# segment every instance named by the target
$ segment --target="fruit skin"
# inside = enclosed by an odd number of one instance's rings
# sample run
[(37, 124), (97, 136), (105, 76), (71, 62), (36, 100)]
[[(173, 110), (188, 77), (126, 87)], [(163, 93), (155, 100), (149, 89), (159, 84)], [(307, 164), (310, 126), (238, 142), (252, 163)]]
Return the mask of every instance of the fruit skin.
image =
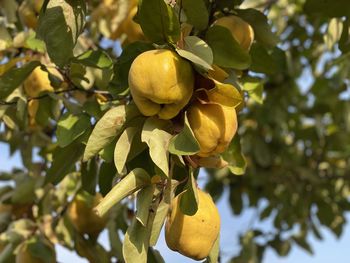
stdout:
[(121, 36), (124, 32), (128, 41), (129, 42), (133, 42), (138, 41), (145, 40), (145, 37), (142, 30), (140, 25), (133, 20), (133, 19), (136, 14), (138, 9), (137, 4), (138, 3), (133, 3), (135, 4), (132, 4), (130, 9), (128, 15), (115, 32), (111, 34), (111, 39), (115, 40), (121, 37)]
[(102, 217), (98, 216), (92, 209), (103, 199), (102, 194), (98, 193), (94, 196), (78, 194), (71, 204), (68, 209), (68, 215), (73, 225), (80, 234), (87, 234), (91, 235), (96, 236), (104, 229), (106, 225), (108, 220), (108, 216)]
[(46, 71), (42, 70), (40, 66), (37, 66), (32, 72), (26, 80), (24, 81), (23, 86), (26, 94), (31, 97), (35, 97), (39, 96), (40, 92), (44, 91), (48, 91), (50, 92), (54, 90), (50, 82), (48, 73)]
[(187, 112), (187, 115), (190, 126), (200, 146), (200, 151), (197, 155), (201, 157), (206, 157), (219, 154), (225, 151), (237, 131), (238, 124), (237, 123), (237, 115), (235, 109), (232, 107), (225, 106), (220, 104), (202, 104), (196, 100), (189, 108)]
[(135, 103), (143, 115), (148, 116), (158, 115), (162, 119), (171, 119), (177, 115), (185, 106), (189, 101), (193, 93), (194, 77), (192, 68), (189, 62), (183, 59), (174, 52), (165, 49), (147, 51), (139, 55), (132, 63), (129, 73), (129, 86), (131, 94)]
[(19, 16), (22, 20), (23, 24), (30, 28), (34, 29), (37, 27), (38, 19), (38, 15), (42, 6), (44, 1), (42, 0), (27, 0), (23, 1), (19, 8), (18, 13), (19, 11)]
[[(48, 73), (46, 71), (42, 70), (40, 66), (37, 66), (32, 72), (26, 80), (24, 81), (23, 86), (25, 93), (30, 97), (37, 97), (41, 94), (40, 93), (44, 91), (53, 92), (54, 90), (50, 82)], [(37, 125), (35, 119), (35, 117), (39, 107), (39, 100), (30, 100), (28, 103), (29, 126), (29, 127), (34, 130)]]
[(242, 19), (237, 16), (231, 15), (232, 16), (227, 16), (220, 18), (219, 19), (215, 21), (213, 25), (222, 26), (230, 30), (230, 31), (232, 35), (237, 41), (243, 49), (248, 50), (249, 50), (254, 40), (254, 32), (251, 26), (246, 22)]
[(220, 232), (220, 215), (210, 195), (198, 189), (198, 210), (193, 216), (189, 216), (182, 213), (180, 209), (180, 195), (174, 198), (171, 204), (171, 211), (167, 219), (165, 227), (165, 239), (169, 248), (195, 260), (201, 260), (208, 256)]

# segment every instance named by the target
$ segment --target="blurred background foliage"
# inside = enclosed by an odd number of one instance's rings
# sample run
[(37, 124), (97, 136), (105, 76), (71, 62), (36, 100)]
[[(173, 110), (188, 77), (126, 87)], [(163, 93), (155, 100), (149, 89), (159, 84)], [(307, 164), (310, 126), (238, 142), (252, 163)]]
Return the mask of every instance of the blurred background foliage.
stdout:
[(261, 95), (264, 99), (262, 105), (251, 96), (247, 102), (247, 106), (240, 116), (239, 132), (243, 151), (247, 161), (247, 168), (244, 176), (233, 176), (227, 171), (208, 171), (212, 174), (206, 187), (218, 199), (222, 193), (222, 189), (229, 189), (232, 212), (237, 215), (250, 207), (257, 208), (256, 222), (269, 218), (274, 224), (266, 229), (252, 227), (241, 239), (243, 247), (241, 254), (233, 259), (232, 262), (255, 262), (260, 260), (266, 248), (271, 247), (281, 256), (287, 255), (292, 245), (300, 246), (308, 252), (313, 253), (312, 248), (307, 242), (308, 234), (322, 240), (319, 230), (321, 226), (326, 227), (339, 237), (346, 222), (345, 214), (349, 211), (350, 139), (350, 96), (349, 83), (350, 61), (349, 14), (347, 1), (292, 1), (282, 0), (280, 1), (244, 1), (243, 6), (259, 7), (268, 17), (280, 38), (279, 46), (272, 50), (267, 50), (257, 44), (252, 47), (253, 61), (251, 74), (264, 80), (264, 88)]

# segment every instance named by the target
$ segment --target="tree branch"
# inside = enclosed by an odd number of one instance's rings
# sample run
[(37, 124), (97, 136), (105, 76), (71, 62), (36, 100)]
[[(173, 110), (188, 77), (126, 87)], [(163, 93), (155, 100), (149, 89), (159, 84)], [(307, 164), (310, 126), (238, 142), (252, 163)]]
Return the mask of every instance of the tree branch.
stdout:
[[(112, 96), (111, 95), (108, 91), (94, 90), (87, 90), (81, 89), (77, 87), (73, 87), (73, 88), (61, 90), (53, 91), (55, 92), (46, 93), (42, 95), (35, 97), (29, 97), (27, 101), (28, 102), (34, 100), (39, 100), (48, 97), (50, 93), (53, 94), (57, 94), (68, 93), (74, 91), (78, 91), (90, 94), (99, 94), (108, 96)], [(10, 102), (0, 100), (0, 105), (9, 105), (7, 106), (16, 105), (18, 101), (19, 100), (8, 101)], [(123, 98), (125, 97), (120, 97), (120, 99)]]

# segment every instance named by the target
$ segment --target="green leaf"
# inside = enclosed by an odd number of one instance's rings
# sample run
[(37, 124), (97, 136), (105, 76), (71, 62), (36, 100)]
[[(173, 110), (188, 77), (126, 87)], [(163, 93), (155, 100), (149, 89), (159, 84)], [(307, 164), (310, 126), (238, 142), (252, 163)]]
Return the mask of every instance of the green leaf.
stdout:
[(147, 263), (147, 254), (149, 243), (149, 228), (145, 227), (135, 218), (133, 218), (132, 222), (127, 231), (125, 237), (123, 244), (123, 252), (125, 263)]
[(61, 118), (58, 122), (57, 126), (57, 130), (56, 133), (58, 145), (61, 147), (65, 147), (71, 143), (85, 132), (91, 125), (89, 116), (85, 114), (74, 115), (68, 112), (61, 117)]
[(350, 17), (348, 17), (343, 23), (343, 28), (341, 36), (339, 42), (339, 49), (344, 53), (349, 52), (350, 50)]
[(245, 172), (247, 165), (246, 160), (243, 154), (241, 149), (240, 138), (238, 134), (236, 134), (230, 144), (228, 148), (222, 155), (223, 159), (227, 162), (228, 162), (228, 167), (233, 174), (238, 175), (243, 175)]
[(152, 42), (159, 44), (172, 43), (176, 43), (180, 36), (180, 25), (176, 14), (174, 10), (170, 5), (166, 4), (164, 0), (143, 0), (139, 2), (139, 7), (137, 17), (144, 34), (145, 34), (146, 38)]
[(139, 42), (135, 42), (126, 46), (117, 61), (114, 68), (114, 77), (110, 85), (110, 89), (112, 93), (116, 93), (116, 91), (122, 90), (122, 91), (128, 88), (128, 76), (131, 65), (135, 58), (142, 53), (146, 51), (154, 49), (152, 45), (148, 43)]
[(191, 171), (183, 193), (181, 193), (180, 200), (180, 208), (183, 214), (191, 216), (195, 214), (197, 212), (198, 208), (198, 201), (197, 184), (192, 171)]
[(327, 30), (323, 37), (324, 37), (324, 41), (327, 47), (330, 51), (334, 50), (336, 44), (337, 44), (341, 37), (343, 30), (343, 23), (341, 19), (337, 18), (332, 18), (329, 23), (328, 26)]
[(6, 244), (0, 254), (0, 262), (7, 263), (12, 263), (16, 261), (16, 256), (14, 252), (16, 248), (17, 247), (14, 244), (10, 243), (7, 244)]
[(220, 237), (219, 235), (215, 242), (209, 254), (205, 263), (218, 263), (220, 251)]
[(192, 131), (188, 122), (187, 116), (186, 114), (185, 119), (184, 127), (180, 133), (173, 137), (171, 139), (169, 143), (169, 152), (173, 154), (180, 155), (191, 155), (196, 153), (199, 152), (200, 148), (198, 143)]
[(153, 198), (153, 196), (155, 189), (155, 185), (153, 184), (143, 188), (139, 191), (137, 195), (136, 210), (136, 219), (145, 227), (146, 227), (148, 218), (149, 218), (149, 214)]
[(107, 53), (101, 50), (88, 50), (76, 58), (75, 61), (84, 65), (90, 67), (102, 69), (110, 68), (114, 65), (112, 60)]
[(27, 176), (22, 180), (17, 183), (12, 195), (11, 198), (12, 203), (17, 204), (25, 204), (33, 202), (35, 198), (36, 181), (34, 178)]
[(232, 211), (235, 215), (237, 215), (241, 214), (243, 208), (243, 204), (242, 195), (240, 191), (235, 187), (231, 186), (230, 189), (230, 193), (229, 198), (230, 204)]
[(82, 188), (84, 190), (92, 195), (94, 195), (96, 191), (96, 187), (98, 176), (98, 168), (96, 158), (94, 158), (82, 164), (81, 170), (81, 174)]
[(206, 2), (202, 0), (181, 0), (180, 5), (182, 6), (183, 10), (185, 13), (187, 18), (186, 22), (192, 25), (197, 29), (201, 31), (207, 28), (209, 20), (209, 14), (206, 6)]
[[(154, 220), (152, 227), (151, 235), (150, 240), (150, 246), (155, 246), (157, 242), (166, 218), (168, 214), (170, 206), (170, 198), (169, 194), (166, 193), (171, 191), (167, 191), (164, 196), (159, 205), (158, 206)], [(167, 187), (170, 188), (172, 187)]]
[(181, 56), (189, 60), (194, 63), (198, 66), (206, 70), (212, 69), (211, 64), (212, 66), (213, 60), (213, 53), (211, 49), (206, 42), (195, 36), (188, 36), (184, 38), (184, 42), (185, 44), (183, 49), (176, 49), (177, 53)]
[(297, 245), (298, 245), (306, 251), (311, 255), (313, 255), (313, 251), (311, 247), (307, 241), (306, 242), (305, 236), (293, 236), (292, 238)]
[(32, 61), (19, 68), (14, 67), (7, 71), (2, 75), (0, 77), (0, 99), (4, 99), (12, 93), (17, 87), (21, 85), (24, 80), (28, 77), (35, 68), (41, 65), (42, 64), (38, 61)]
[(30, 254), (39, 259), (42, 261), (51, 261), (55, 260), (55, 254), (54, 250), (47, 245), (42, 241), (37, 238), (32, 238), (25, 243), (25, 244), (27, 247)]
[(105, 196), (111, 189), (113, 184), (113, 180), (116, 174), (116, 170), (114, 165), (112, 162), (108, 163), (109, 162), (103, 162), (100, 167), (99, 172), (99, 177), (98, 175), (99, 181), (99, 188), (102, 195)]
[(262, 80), (258, 78), (254, 78), (250, 77), (248, 78), (244, 78), (243, 81), (243, 90), (247, 92), (248, 92), (250, 98), (254, 101), (260, 104), (264, 103), (263, 102), (263, 90), (264, 86)]
[(287, 256), (291, 249), (291, 244), (290, 240), (282, 240), (278, 237), (276, 238), (270, 242), (269, 243), (272, 248), (274, 248), (278, 255), (282, 257), (283, 256)]
[(165, 262), (161, 255), (159, 251), (151, 247), (149, 247), (147, 255), (147, 263), (165, 263)]
[(71, 1), (65, 0), (50, 0), (45, 9), (41, 14), (39, 18), (39, 23), (37, 31), (38, 33), (38, 37), (44, 41), (46, 45), (47, 51), (52, 61), (56, 64), (61, 67), (67, 64), (73, 56), (73, 49), (79, 36), (84, 28), (86, 13), (86, 3), (82, 0)]
[(74, 169), (77, 161), (81, 159), (84, 149), (84, 145), (79, 143), (80, 144), (70, 144), (66, 147), (62, 148), (58, 146), (53, 153), (52, 161), (53, 160), (51, 167), (49, 169), (45, 178), (45, 183), (50, 183), (56, 184), (60, 182), (66, 175)]
[(36, 33), (30, 29), (29, 34), (25, 42), (25, 47), (29, 48), (30, 49), (39, 52), (44, 53), (46, 52), (45, 43), (41, 40), (37, 38), (36, 37)]
[(237, 41), (233, 37), (231, 33), (228, 29), (221, 26), (211, 26), (208, 30), (206, 36), (207, 41), (213, 52), (214, 59), (214, 63), (219, 66), (237, 69), (242, 70), (246, 69), (250, 66), (251, 60), (249, 53), (241, 47)]
[(104, 216), (112, 207), (124, 198), (128, 196), (147, 185), (151, 183), (150, 177), (145, 170), (140, 168), (136, 168), (118, 182), (104, 198), (95, 209), (100, 216)]
[(270, 74), (274, 74), (276, 73), (280, 70), (274, 59), (264, 46), (257, 44), (253, 44), (251, 48), (251, 53), (252, 59), (251, 70), (260, 73)]
[(83, 161), (87, 161), (99, 152), (106, 146), (116, 137), (118, 132), (123, 126), (126, 119), (126, 110), (125, 106), (121, 105), (111, 109), (105, 113), (101, 119), (97, 123), (90, 136), (87, 144), (85, 149)]
[(131, 148), (132, 142), (136, 134), (140, 135), (137, 128), (135, 127), (127, 127), (123, 132), (119, 138), (115, 146), (114, 155), (114, 162), (117, 169), (118, 173), (122, 174), (123, 171), (128, 157), (129, 152)]
[(146, 143), (149, 147), (150, 155), (154, 163), (161, 169), (163, 173), (167, 176), (169, 175), (169, 155), (168, 148), (169, 142), (172, 136), (171, 134), (164, 130), (169, 126), (169, 122), (152, 117), (147, 119), (143, 127), (141, 137), (141, 141)]
[(260, 43), (268, 47), (272, 47), (276, 46), (279, 41), (279, 39), (273, 32), (272, 34), (271, 28), (265, 15), (259, 11), (255, 9), (240, 9), (242, 10), (237, 10), (238, 15), (251, 25), (254, 31), (255, 39)]
[(350, 15), (350, 2), (347, 0), (339, 0), (335, 1), (329, 0), (321, 0), (323, 1), (315, 0), (307, 0), (304, 5), (304, 11), (308, 14), (325, 16), (330, 18), (333, 17), (339, 17), (346, 16)]

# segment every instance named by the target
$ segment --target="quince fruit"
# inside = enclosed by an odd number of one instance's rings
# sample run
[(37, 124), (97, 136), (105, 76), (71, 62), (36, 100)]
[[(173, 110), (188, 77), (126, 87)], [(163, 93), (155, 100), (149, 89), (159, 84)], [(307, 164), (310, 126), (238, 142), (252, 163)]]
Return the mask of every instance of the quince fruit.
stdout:
[(39, 96), (40, 93), (44, 91), (52, 92), (54, 90), (51, 84), (48, 73), (46, 71), (42, 70), (40, 66), (37, 66), (32, 72), (29, 76), (24, 82), (23, 84), (24, 90), (27, 95), (31, 97), (35, 97)]
[(201, 260), (208, 256), (220, 232), (220, 215), (210, 195), (198, 189), (198, 211), (192, 216), (183, 214), (180, 209), (180, 202), (181, 194), (174, 198), (171, 204), (171, 211), (168, 216), (165, 228), (165, 236), (166, 242), (169, 248), (195, 260)]
[(128, 42), (133, 42), (143, 40), (145, 40), (145, 37), (140, 25), (133, 20), (134, 17), (137, 13), (138, 8), (136, 2), (132, 2), (127, 16), (122, 22), (114, 33), (111, 34), (111, 39), (115, 40), (119, 38), (124, 34), (126, 35), (126, 38)]
[(139, 55), (132, 63), (129, 73), (129, 86), (131, 94), (135, 103), (143, 115), (148, 116), (158, 115), (162, 119), (172, 119), (182, 110), (189, 101), (193, 93), (194, 79), (193, 71), (190, 63), (183, 59), (174, 52), (165, 49), (147, 51)]
[(233, 107), (223, 105), (214, 103), (203, 104), (196, 100), (188, 109), (187, 114), (190, 126), (200, 146), (200, 151), (197, 155), (201, 157), (206, 157), (219, 154), (225, 151), (236, 133), (238, 125), (237, 122), (237, 116), (235, 108)]
[(228, 29), (231, 33), (233, 37), (240, 45), (243, 49), (248, 50), (249, 50), (254, 40), (254, 32), (252, 28), (249, 24), (239, 17), (238, 16), (230, 15), (232, 16), (227, 16), (220, 18), (219, 19), (215, 21), (213, 25), (216, 25), (224, 27)]
[(101, 217), (96, 214), (92, 209), (103, 199), (102, 195), (98, 192), (94, 197), (86, 193), (79, 193), (76, 197), (72, 202), (68, 209), (68, 216), (76, 230), (81, 234), (88, 234), (93, 236), (97, 236), (105, 227), (108, 220), (108, 216)]
[[(23, 86), (25, 92), (28, 96), (33, 98), (39, 96), (42, 91), (53, 92), (54, 89), (51, 84), (48, 73), (46, 71), (42, 70), (40, 66), (37, 66), (32, 72), (26, 80), (24, 81)], [(28, 101), (29, 128), (34, 128), (38, 125), (36, 125), (35, 117), (39, 107), (39, 100), (36, 99)], [(60, 77), (56, 71), (49, 71), (53, 74), (58, 77)]]
[(42, 0), (26, 0), (24, 1), (23, 1), (18, 10), (20, 19), (21, 19), (24, 25), (30, 28), (35, 29), (37, 26), (38, 21), (38, 17), (37, 17), (39, 13), (44, 1)]

